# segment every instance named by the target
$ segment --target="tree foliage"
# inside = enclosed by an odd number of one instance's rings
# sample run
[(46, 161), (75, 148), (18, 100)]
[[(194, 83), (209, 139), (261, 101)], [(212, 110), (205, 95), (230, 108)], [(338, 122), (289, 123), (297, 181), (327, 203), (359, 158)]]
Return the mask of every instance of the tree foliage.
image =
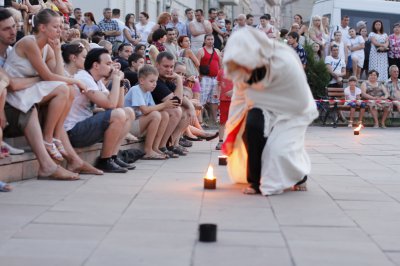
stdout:
[(317, 60), (314, 58), (314, 54), (311, 45), (305, 44), (304, 48), (306, 52), (307, 56), (307, 62), (306, 71), (307, 79), (313, 95), (315, 99), (319, 99), (321, 96), (325, 96), (326, 92), (325, 88), (328, 84), (331, 78), (329, 73), (326, 67), (323, 59)]

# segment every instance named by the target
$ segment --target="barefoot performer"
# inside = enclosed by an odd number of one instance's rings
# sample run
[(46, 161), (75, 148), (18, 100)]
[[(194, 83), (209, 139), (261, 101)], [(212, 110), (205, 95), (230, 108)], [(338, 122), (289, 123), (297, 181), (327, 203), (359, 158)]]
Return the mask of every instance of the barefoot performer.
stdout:
[(229, 117), (226, 126), (227, 133), (223, 147), (223, 151), (228, 155), (228, 169), (230, 177), (234, 182), (243, 183), (247, 181), (250, 185), (243, 193), (249, 194), (261, 193), (265, 195), (279, 194), (289, 190), (306, 190), (305, 182), (310, 170), (310, 161), (304, 146), (305, 133), (308, 126), (318, 115), (315, 103), (308, 85), (303, 67), (296, 53), (288, 46), (269, 39), (263, 33), (251, 28), (236, 31), (230, 38), (225, 49), (224, 60), (225, 68), (228, 75), (234, 82), (234, 90)]

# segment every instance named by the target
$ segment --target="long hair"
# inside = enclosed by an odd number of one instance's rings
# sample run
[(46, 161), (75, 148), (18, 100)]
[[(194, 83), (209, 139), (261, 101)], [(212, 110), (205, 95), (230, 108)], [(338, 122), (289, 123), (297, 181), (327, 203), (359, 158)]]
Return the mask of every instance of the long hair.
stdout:
[(35, 33), (39, 33), (39, 25), (46, 25), (50, 22), (53, 17), (57, 18), (61, 16), (56, 12), (50, 9), (42, 9), (33, 19), (33, 32)]
[(93, 20), (93, 22), (96, 26), (97, 24), (95, 20), (95, 18), (92, 12), (86, 12), (85, 14), (84, 12), (84, 17), (89, 17), (92, 22)]
[[(129, 20), (132, 16), (134, 17), (136, 16), (132, 13), (128, 13), (125, 17), (125, 27), (126, 25), (129, 29), (130, 28), (129, 21)], [(133, 23), (132, 27), (134, 30), (136, 34), (136, 28), (135, 23)]]

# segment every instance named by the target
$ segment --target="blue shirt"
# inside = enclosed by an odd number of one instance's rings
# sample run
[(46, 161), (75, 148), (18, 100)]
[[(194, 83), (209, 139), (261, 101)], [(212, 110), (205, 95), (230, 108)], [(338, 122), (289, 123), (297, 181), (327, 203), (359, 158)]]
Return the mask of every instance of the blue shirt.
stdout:
[(299, 44), (298, 43), (297, 47), (293, 47), (294, 49), (297, 53), (300, 59), (302, 64), (305, 65), (307, 64), (307, 56), (305, 51), (303, 47)]
[(125, 95), (125, 99), (124, 106), (127, 107), (131, 107), (133, 108), (135, 112), (136, 118), (138, 118), (144, 114), (140, 111), (140, 106), (152, 106), (156, 105), (151, 94), (151, 92), (147, 92), (141, 89), (139, 84), (135, 86), (131, 87), (127, 94)]
[[(119, 26), (117, 21), (113, 20), (109, 20), (103, 19), (103, 20), (99, 22), (98, 26), (103, 32), (110, 31), (119, 31)], [(116, 41), (118, 36), (105, 36), (105, 39), (110, 42), (113, 43)]]

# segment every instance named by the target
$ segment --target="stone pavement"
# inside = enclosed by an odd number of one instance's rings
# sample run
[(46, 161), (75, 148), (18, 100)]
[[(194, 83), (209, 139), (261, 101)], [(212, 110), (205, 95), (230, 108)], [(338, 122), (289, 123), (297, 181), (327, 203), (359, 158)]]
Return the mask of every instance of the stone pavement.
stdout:
[[(368, 128), (362, 131), (360, 136), (354, 136), (349, 128), (329, 128), (311, 127), (307, 135), (307, 148), (313, 161), (313, 169), (308, 184), (309, 192), (292, 192), (272, 197), (246, 196), (241, 193), (242, 185), (231, 185), (224, 166), (215, 166), (215, 174), (218, 178), (217, 191), (206, 191), (202, 190), (202, 179), (209, 163), (217, 164), (217, 154), (214, 150), (215, 142), (204, 142), (196, 143), (189, 156), (165, 161), (138, 161), (136, 170), (124, 175), (85, 176), (82, 181), (64, 182), (30, 180), (13, 184), (15, 188), (12, 193), (0, 193), (0, 266), (7, 266), (76, 266), (169, 265), (173, 266), (228, 265), (305, 265), (352, 265), (400, 265), (400, 145), (398, 128), (384, 130)], [(218, 242), (209, 244), (199, 243), (197, 233), (198, 225), (205, 222), (218, 223)]]

